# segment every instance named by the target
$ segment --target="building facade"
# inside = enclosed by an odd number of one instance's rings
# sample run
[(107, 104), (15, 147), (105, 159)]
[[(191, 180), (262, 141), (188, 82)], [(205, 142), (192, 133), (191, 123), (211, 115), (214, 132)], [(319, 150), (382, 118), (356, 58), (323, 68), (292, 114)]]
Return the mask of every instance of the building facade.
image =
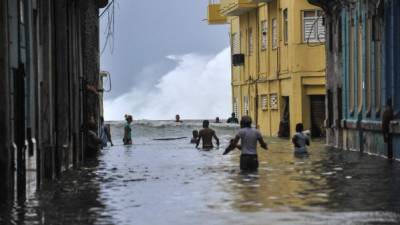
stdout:
[(266, 0), (262, 1), (250, 0), (222, 0), (220, 1), (210, 1), (208, 17), (209, 24), (230, 24), (231, 47), (232, 53), (232, 79), (233, 111), (239, 116), (250, 115), (263, 133), (268, 136), (275, 136), (288, 137), (294, 133), (296, 124), (302, 122), (306, 128), (312, 131), (313, 136), (324, 136), (323, 128), (325, 117), (325, 27), (323, 23), (323, 11), (318, 7), (311, 5), (305, 0)]
[[(398, 74), (400, 70), (400, 57), (398, 56), (400, 48), (400, 41), (399, 37), (400, 27), (396, 25), (400, 18), (400, 2), (393, 0), (371, 0), (333, 1), (309, 0), (311, 3), (322, 7), (326, 13), (327, 37), (326, 51), (327, 55), (327, 91), (328, 95), (327, 112), (327, 141), (329, 145), (339, 148), (364, 152), (377, 155), (392, 157), (400, 160), (400, 140), (398, 119), (400, 107), (400, 79)], [(382, 119), (386, 104), (389, 101), (393, 107), (394, 117), (389, 126), (393, 141), (385, 143), (382, 128)]]
[(92, 118), (98, 121), (101, 100), (95, 89), (101, 89), (99, 75), (99, 8), (106, 6), (108, 2), (103, 0), (88, 0), (84, 1), (72, 0), (1, 0), (0, 5), (0, 127), (1, 132), (0, 139), (0, 200), (23, 199), (36, 191), (44, 181), (56, 179), (63, 171), (79, 166), (85, 157), (87, 121)]

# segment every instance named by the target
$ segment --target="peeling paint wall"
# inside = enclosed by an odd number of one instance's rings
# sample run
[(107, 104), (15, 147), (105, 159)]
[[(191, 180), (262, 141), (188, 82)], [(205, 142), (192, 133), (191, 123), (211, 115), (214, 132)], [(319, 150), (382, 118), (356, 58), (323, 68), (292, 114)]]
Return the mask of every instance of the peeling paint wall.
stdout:
[(320, 6), (325, 9), (326, 16), (327, 38), (326, 46), (327, 58), (327, 141), (328, 145), (349, 150), (354, 150), (376, 155), (387, 156), (389, 148), (388, 144), (384, 142), (381, 125), (383, 113), (387, 99), (392, 98), (393, 107), (396, 119), (391, 123), (391, 132), (393, 136), (393, 146), (395, 158), (400, 159), (399, 141), (400, 137), (397, 133), (399, 124), (396, 120), (400, 114), (400, 79), (398, 75), (400, 71), (400, 57), (398, 57), (400, 50), (399, 26), (393, 26), (400, 18), (400, 1), (388, 0), (381, 1), (375, 0), (338, 1), (308, 0), (313, 4)]
[(86, 148), (85, 129), (87, 120), (91, 114), (95, 120), (99, 121), (99, 95), (86, 89), (88, 84), (99, 90), (99, 5), (103, 6), (108, 2), (104, 0), (81, 1), (77, 0), (61, 0), (57, 1), (47, 0), (6, 0), (0, 2), (0, 106), (0, 128), (2, 132), (0, 139), (0, 173), (2, 180), (0, 184), (0, 199), (11, 199), (15, 197), (23, 199), (35, 192), (43, 182), (52, 180), (60, 176), (65, 171), (78, 166), (83, 162)]

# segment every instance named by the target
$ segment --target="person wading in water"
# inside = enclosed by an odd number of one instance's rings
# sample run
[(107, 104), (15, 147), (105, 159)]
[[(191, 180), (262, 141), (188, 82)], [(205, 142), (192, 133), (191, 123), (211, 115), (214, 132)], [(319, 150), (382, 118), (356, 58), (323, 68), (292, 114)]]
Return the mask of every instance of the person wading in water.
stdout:
[(175, 117), (175, 122), (178, 123), (182, 123), (183, 121), (181, 119), (179, 114), (178, 113)]
[(131, 115), (126, 115), (126, 120), (127, 122), (124, 128), (124, 134), (123, 141), (124, 145), (132, 145), (132, 128), (131, 124), (133, 121), (133, 119)]
[(308, 154), (307, 146), (311, 145), (310, 144), (310, 140), (309, 137), (305, 134), (303, 132), (304, 127), (302, 123), (298, 123), (296, 126), (296, 133), (292, 138), (292, 142), (294, 146), (294, 153), (297, 155), (303, 155)]
[(393, 157), (392, 137), (390, 133), (390, 121), (394, 119), (394, 115), (392, 105), (392, 100), (390, 97), (387, 101), (385, 110), (384, 110), (382, 118), (382, 134), (383, 132), (384, 142), (386, 143), (388, 147), (387, 154), (388, 159), (392, 159)]
[(211, 150), (214, 146), (213, 147), (212, 137), (213, 139), (213, 136), (216, 141), (217, 146), (219, 146), (219, 140), (214, 130), (209, 128), (209, 122), (208, 120), (204, 120), (203, 123), (203, 129), (200, 130), (196, 145), (196, 147), (197, 149), (199, 145), (201, 140), (202, 140), (202, 148), (205, 150)]
[[(223, 154), (225, 155), (236, 148), (241, 149), (240, 164), (240, 169), (243, 171), (256, 171), (259, 165), (258, 161), (257, 152), (257, 142), (259, 142), (262, 148), (266, 150), (268, 149), (268, 147), (264, 140), (260, 131), (256, 129), (251, 127), (252, 121), (251, 117), (247, 116), (243, 116), (240, 123), (241, 127), (238, 133), (227, 148)], [(242, 145), (238, 145), (240, 139)]]
[(197, 141), (199, 136), (199, 132), (197, 130), (193, 130), (192, 133), (193, 136), (190, 143), (193, 144), (197, 144)]
[(109, 141), (111, 144), (112, 147), (113, 145), (113, 144), (110, 131), (110, 127), (105, 124), (104, 122), (104, 118), (102, 117), (100, 117), (100, 138), (102, 141), (102, 148), (108, 147), (107, 146)]
[(227, 123), (237, 123), (235, 124), (239, 123), (238, 119), (236, 118), (236, 114), (234, 113), (232, 113), (230, 118), (228, 118)]
[(102, 140), (100, 139), (96, 133), (96, 124), (95, 120), (91, 118), (88, 123), (87, 127), (88, 127), (87, 145), (86, 156), (88, 158), (93, 158), (97, 155), (100, 150), (101, 144), (102, 144)]

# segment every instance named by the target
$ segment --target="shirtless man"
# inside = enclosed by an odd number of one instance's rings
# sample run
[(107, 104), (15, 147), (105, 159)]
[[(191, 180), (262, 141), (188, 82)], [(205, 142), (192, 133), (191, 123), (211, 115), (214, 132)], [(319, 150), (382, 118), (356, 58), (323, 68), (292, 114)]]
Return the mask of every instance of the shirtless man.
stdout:
[(182, 123), (181, 119), (180, 121), (180, 116), (178, 113), (175, 117), (175, 122), (178, 123)]
[(200, 130), (198, 139), (197, 140), (196, 147), (197, 149), (200, 143), (200, 140), (202, 140), (202, 148), (205, 150), (209, 150), (213, 148), (212, 137), (213, 139), (213, 136), (216, 141), (217, 146), (219, 146), (219, 140), (214, 130), (209, 128), (209, 122), (208, 120), (204, 120), (203, 123), (203, 129)]
[(230, 118), (228, 118), (227, 123), (237, 123), (235, 124), (239, 123), (238, 119), (236, 118), (236, 114), (234, 113), (232, 113)]

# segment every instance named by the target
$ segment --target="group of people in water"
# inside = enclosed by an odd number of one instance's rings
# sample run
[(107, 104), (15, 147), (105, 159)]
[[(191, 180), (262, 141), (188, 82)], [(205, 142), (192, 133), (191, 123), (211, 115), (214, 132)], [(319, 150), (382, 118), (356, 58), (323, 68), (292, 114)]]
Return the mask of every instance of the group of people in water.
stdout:
[[(264, 150), (268, 150), (268, 145), (264, 140), (261, 133), (258, 129), (252, 127), (252, 119), (248, 116), (242, 116), (240, 123), (240, 129), (223, 153), (225, 155), (237, 148), (241, 151), (240, 160), (240, 169), (244, 171), (252, 171), (257, 170), (259, 165), (257, 151), (257, 142)], [(203, 120), (203, 128), (199, 131), (193, 129), (193, 136), (190, 143), (196, 144), (196, 148), (199, 148), (200, 141), (202, 144), (202, 149), (208, 151), (214, 148), (213, 141), (214, 138), (218, 147), (219, 147), (219, 139), (213, 129), (209, 128), (209, 120)], [(300, 123), (296, 125), (296, 134), (292, 138), (292, 142), (294, 146), (294, 153), (297, 155), (303, 155), (308, 154), (307, 146), (310, 146), (310, 141), (309, 132), (304, 132), (304, 125)], [(238, 121), (233, 112), (230, 122)]]
[[(268, 150), (268, 146), (259, 130), (252, 127), (252, 120), (250, 116), (244, 116), (240, 119), (240, 129), (235, 136), (230, 142), (223, 154), (225, 155), (234, 150), (237, 149), (241, 151), (240, 160), (240, 169), (246, 171), (252, 171), (257, 170), (259, 165), (257, 151), (257, 144), (259, 143), (264, 150)], [(202, 129), (192, 131), (193, 136), (190, 143), (195, 144), (197, 149), (201, 149), (207, 151), (211, 150), (215, 147), (213, 142), (213, 138), (217, 147), (220, 145), (220, 141), (216, 133), (216, 131), (210, 128), (210, 123), (208, 120), (204, 120), (202, 124)], [(291, 139), (294, 146), (294, 153), (302, 155), (309, 153), (306, 147), (310, 145), (310, 141), (309, 132), (304, 132), (304, 125), (300, 123), (296, 125), (296, 132)], [(105, 125), (103, 120), (101, 117), (100, 137), (93, 142), (92, 143), (106, 147), (109, 141), (113, 145), (111, 138), (109, 126)], [(125, 115), (125, 120), (123, 142), (124, 145), (132, 145), (132, 125), (133, 119), (131, 115)], [(239, 123), (239, 121), (234, 112), (231, 116), (227, 121), (227, 123)], [(182, 123), (179, 115), (176, 115), (175, 122)], [(95, 134), (93, 131), (93, 134), (89, 133), (89, 138), (94, 138)], [(222, 123), (217, 116), (215, 123)], [(203, 147), (199, 148), (200, 142), (201, 142)]]

